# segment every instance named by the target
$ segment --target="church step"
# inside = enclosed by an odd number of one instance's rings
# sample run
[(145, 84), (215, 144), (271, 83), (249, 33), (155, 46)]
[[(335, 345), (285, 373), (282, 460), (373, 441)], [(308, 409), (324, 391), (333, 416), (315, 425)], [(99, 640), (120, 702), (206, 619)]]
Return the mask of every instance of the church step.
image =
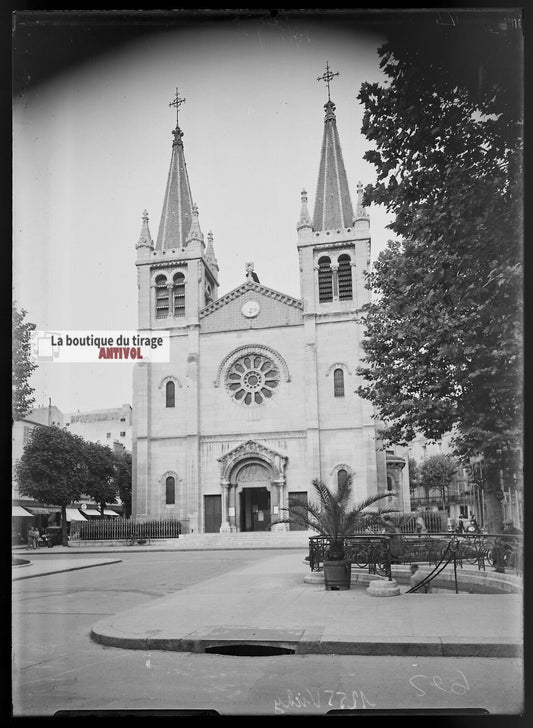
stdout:
[(181, 547), (192, 546), (207, 546), (232, 548), (247, 547), (257, 548), (262, 547), (308, 547), (310, 533), (303, 531), (298, 532), (244, 532), (226, 533), (182, 534), (179, 539)]

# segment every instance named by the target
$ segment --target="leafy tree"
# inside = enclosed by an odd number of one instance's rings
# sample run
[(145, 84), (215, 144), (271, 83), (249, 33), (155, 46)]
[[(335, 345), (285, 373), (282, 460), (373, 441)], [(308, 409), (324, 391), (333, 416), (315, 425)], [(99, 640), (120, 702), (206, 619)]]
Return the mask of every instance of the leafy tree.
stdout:
[(130, 518), (132, 506), (132, 457), (130, 452), (124, 452), (116, 455), (115, 485), (120, 498), (124, 504), (126, 518)]
[(19, 419), (23, 417), (30, 411), (35, 399), (32, 395), (34, 390), (29, 384), (30, 377), (37, 366), (30, 358), (31, 350), (31, 332), (35, 330), (36, 325), (25, 320), (27, 312), (23, 309), (18, 310), (13, 301), (12, 307), (12, 419)]
[[(365, 311), (364, 365), (358, 370), (365, 381), (358, 394), (372, 401), (386, 426), (382, 435), (392, 443), (409, 443), (419, 432), (432, 441), (453, 430), (455, 453), (464, 459), (481, 454), (485, 463), (485, 497), (489, 530), (501, 530), (502, 514), (497, 494), (503, 452), (519, 473), (517, 458), (522, 442), (521, 359), (522, 355), (521, 180), (522, 151), (520, 101), (511, 92), (521, 74), (514, 47), (521, 42), (511, 32), (491, 33), (481, 25), (470, 25), (461, 31), (429, 25), (423, 38), (411, 31), (409, 39), (394, 31), (379, 52), (387, 83), (363, 83), (358, 97), (364, 106), (362, 131), (375, 147), (364, 155), (377, 169), (377, 183), (365, 188), (365, 204), (384, 204), (395, 219), (389, 226), (398, 237), (381, 253), (366, 283), (376, 296)], [(450, 44), (459, 63), (450, 61)], [(484, 84), (474, 82), (483, 70)], [(448, 54), (440, 52), (447, 43)], [(502, 59), (512, 58), (508, 67)]]
[(370, 507), (384, 498), (395, 494), (388, 491), (368, 498), (354, 505), (350, 504), (352, 491), (352, 479), (349, 475), (345, 480), (340, 481), (336, 492), (332, 491), (320, 479), (314, 479), (312, 483), (317, 497), (317, 502), (296, 503), (282, 510), (287, 511), (287, 516), (274, 522), (277, 523), (292, 523), (302, 527), (316, 531), (321, 535), (330, 539), (328, 558), (332, 560), (342, 560), (344, 556), (344, 536), (353, 535), (357, 527), (363, 520), (369, 524), (378, 520), (381, 514), (395, 512), (395, 509), (380, 509), (369, 511)]
[(73, 500), (77, 500), (84, 491), (86, 480), (85, 445), (82, 438), (57, 427), (38, 426), (33, 429), (21, 457), (15, 464), (15, 474), (21, 494), (48, 504), (60, 506), (61, 512), (63, 546), (68, 546), (66, 508)]
[(439, 491), (444, 505), (446, 501), (446, 494), (456, 474), (458, 465), (454, 457), (447, 454), (436, 454), (425, 459), (422, 463), (419, 470), (419, 481), (426, 493), (426, 497), (429, 497), (429, 491), (435, 489)]
[(413, 493), (420, 484), (420, 469), (417, 461), (413, 457), (409, 457), (408, 460), (409, 484), (411, 493)]
[(84, 458), (86, 469), (86, 483), (84, 489), (84, 493), (93, 499), (100, 507), (103, 516), (105, 507), (107, 503), (115, 503), (118, 491), (117, 484), (115, 480), (116, 468), (116, 457), (111, 449), (99, 443), (89, 442), (85, 442), (84, 447)]

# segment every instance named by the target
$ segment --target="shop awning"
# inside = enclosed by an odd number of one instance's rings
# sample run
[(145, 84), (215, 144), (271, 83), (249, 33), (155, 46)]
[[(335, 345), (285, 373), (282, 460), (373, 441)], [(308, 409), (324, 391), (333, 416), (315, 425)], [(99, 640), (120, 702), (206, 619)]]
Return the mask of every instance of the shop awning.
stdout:
[(12, 505), (12, 516), (15, 517), (33, 517), (34, 514), (31, 513), (27, 510), (20, 506), (16, 505)]
[(37, 515), (41, 514), (42, 515), (49, 515), (54, 513), (61, 512), (59, 507), (50, 508), (52, 507), (31, 506), (26, 507), (32, 514)]
[[(101, 512), (94, 508), (86, 508), (81, 511), (86, 516), (96, 516), (101, 517)], [(104, 516), (119, 516), (119, 514), (113, 510), (105, 508), (104, 511)]]
[(66, 517), (67, 521), (85, 521), (87, 520), (77, 509), (71, 508), (66, 508)]

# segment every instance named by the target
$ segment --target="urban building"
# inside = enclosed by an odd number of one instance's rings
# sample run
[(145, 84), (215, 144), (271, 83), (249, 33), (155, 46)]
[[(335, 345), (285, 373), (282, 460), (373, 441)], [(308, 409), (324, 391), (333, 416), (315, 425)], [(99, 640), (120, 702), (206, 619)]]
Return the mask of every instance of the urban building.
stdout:
[[(205, 239), (189, 183), (182, 132), (177, 121), (174, 131), (169, 172), (157, 237), (152, 239), (146, 210), (137, 247), (138, 328), (151, 335), (164, 329), (170, 332), (170, 362), (135, 364), (133, 380), (133, 515), (139, 519), (179, 518), (183, 532), (229, 532), (266, 530), (280, 518), (283, 507), (312, 498), (312, 479), (319, 478), (332, 488), (351, 474), (355, 501), (389, 490), (398, 493), (386, 504), (407, 512), (410, 508), (406, 458), (393, 451), (388, 456), (380, 444), (371, 404), (356, 394), (362, 331), (357, 317), (370, 295), (364, 284), (364, 275), (370, 268), (371, 239), (369, 214), (363, 206), (363, 185), (357, 185), (354, 208), (342, 155), (333, 101), (325, 103), (324, 130), (314, 211), (311, 217), (306, 190), (301, 195), (296, 241), (300, 270), (300, 297), (296, 298), (270, 287), (251, 262), (243, 266), (243, 284), (220, 296), (219, 271), (212, 232)], [(287, 524), (275, 524), (271, 530), (287, 530)]]
[(80, 436), (86, 440), (99, 443), (110, 447), (118, 452), (125, 450), (131, 453), (132, 445), (132, 406), (124, 403), (121, 407), (82, 412), (71, 413), (65, 415), (65, 425), (72, 433)]

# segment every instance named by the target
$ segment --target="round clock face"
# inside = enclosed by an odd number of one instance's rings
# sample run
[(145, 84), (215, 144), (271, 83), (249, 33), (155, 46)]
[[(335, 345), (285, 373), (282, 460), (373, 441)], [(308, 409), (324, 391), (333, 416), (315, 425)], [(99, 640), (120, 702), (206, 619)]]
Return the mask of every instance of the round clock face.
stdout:
[(244, 316), (250, 318), (257, 316), (260, 310), (259, 302), (250, 300), (243, 304), (241, 311)]

